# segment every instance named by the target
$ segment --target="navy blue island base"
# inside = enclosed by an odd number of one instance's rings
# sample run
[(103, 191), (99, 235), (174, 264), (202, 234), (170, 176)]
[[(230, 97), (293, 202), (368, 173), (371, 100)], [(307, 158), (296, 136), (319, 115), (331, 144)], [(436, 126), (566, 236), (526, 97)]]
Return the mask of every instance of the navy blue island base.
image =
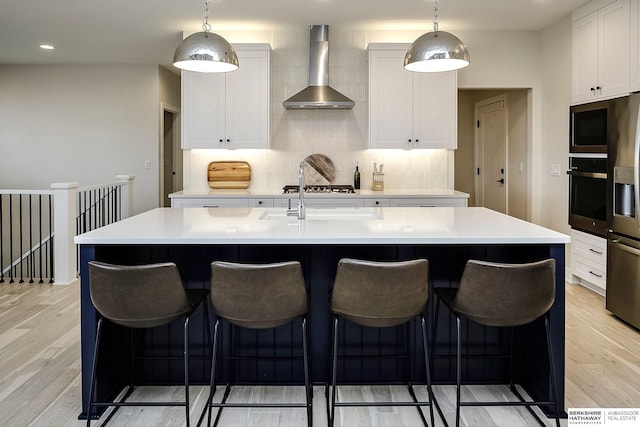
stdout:
[[(97, 318), (89, 295), (88, 262), (93, 260), (130, 265), (169, 261), (177, 263), (186, 288), (210, 288), (210, 262), (217, 260), (250, 263), (263, 263), (290, 260), (301, 261), (310, 302), (309, 325), (312, 382), (325, 384), (329, 379), (330, 319), (329, 299), (338, 260), (345, 257), (384, 261), (426, 258), (430, 262), (430, 287), (457, 287), (467, 259), (475, 259), (499, 262), (527, 262), (550, 258), (556, 259), (556, 300), (551, 310), (550, 323), (557, 387), (562, 415), (566, 416), (564, 405), (565, 315), (564, 244), (412, 244), (408, 245), (388, 244), (358, 245), (300, 244), (81, 244), (81, 324), (83, 413), (79, 417), (86, 417), (86, 402), (89, 389)], [(98, 374), (100, 379), (97, 391), (100, 399), (111, 400), (127, 385), (181, 384), (183, 380), (181, 325), (177, 324), (131, 335), (128, 331), (114, 326), (105, 331), (102, 349), (107, 357)], [(298, 383), (302, 377), (302, 365), (288, 360), (257, 360), (257, 356), (288, 355), (292, 340), (296, 349), (301, 338), (296, 326), (285, 326), (272, 331), (241, 331), (233, 334), (233, 343), (247, 359), (233, 364), (219, 357), (221, 381), (232, 380), (237, 383), (283, 384)], [(516, 332), (514, 347), (519, 361), (514, 368), (516, 381), (535, 399), (547, 400), (552, 396), (543, 323), (536, 322)], [(406, 331), (394, 328), (381, 331), (347, 324), (341, 334), (348, 344), (340, 346), (345, 356), (366, 354), (393, 354), (405, 346)], [(401, 378), (405, 363), (398, 358), (365, 360), (346, 357), (340, 361), (338, 376), (345, 382), (360, 383), (387, 382)], [(433, 362), (433, 379), (435, 384), (455, 383), (455, 322), (447, 310), (441, 310), (437, 342), (431, 344), (438, 355)], [(209, 384), (210, 360), (203, 314), (197, 311), (191, 321), (190, 339), (191, 365), (190, 380), (192, 384)], [(464, 338), (463, 352), (484, 356), (504, 354), (508, 347), (508, 333), (471, 324)], [(497, 357), (492, 359), (477, 358), (465, 359), (462, 369), (463, 379), (479, 383), (503, 383), (508, 377), (508, 364)], [(420, 366), (421, 345), (408, 349), (417, 355), (411, 374), (415, 383), (426, 382), (424, 368)], [(134, 378), (130, 378), (129, 358), (132, 341), (137, 353), (149, 358), (135, 360)], [(222, 352), (229, 355), (229, 329), (222, 330)], [(430, 299), (424, 315), (432, 322), (434, 298)], [(409, 333), (419, 334), (419, 330), (411, 325)], [(166, 360), (160, 357), (168, 355), (176, 357)], [(547, 415), (554, 415), (550, 407)], [(209, 320), (215, 322), (215, 314)]]

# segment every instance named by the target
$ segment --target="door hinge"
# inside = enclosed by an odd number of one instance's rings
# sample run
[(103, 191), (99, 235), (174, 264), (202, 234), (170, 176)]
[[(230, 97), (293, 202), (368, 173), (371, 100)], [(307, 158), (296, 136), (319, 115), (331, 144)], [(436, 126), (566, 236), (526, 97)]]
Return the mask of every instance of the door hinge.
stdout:
[(480, 120), (477, 120), (477, 128), (480, 128)]
[(480, 175), (480, 168), (477, 168), (477, 175)]

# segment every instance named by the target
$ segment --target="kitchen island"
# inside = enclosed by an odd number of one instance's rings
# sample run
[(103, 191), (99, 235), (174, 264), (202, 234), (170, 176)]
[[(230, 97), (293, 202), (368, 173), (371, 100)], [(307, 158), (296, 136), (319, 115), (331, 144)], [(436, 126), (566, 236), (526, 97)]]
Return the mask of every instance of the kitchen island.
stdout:
[[(521, 220), (483, 208), (434, 207), (429, 208), (307, 208), (304, 221), (286, 214), (283, 208), (222, 208), (200, 209), (159, 208), (76, 237), (75, 242), (80, 245), (81, 264), (83, 405), (87, 397), (95, 336), (96, 314), (90, 300), (87, 264), (92, 260), (126, 264), (172, 261), (177, 264), (187, 288), (209, 288), (210, 263), (215, 260), (255, 263), (294, 260), (301, 261), (310, 300), (309, 322), (312, 378), (315, 383), (328, 381), (328, 355), (330, 339), (330, 315), (328, 302), (338, 260), (347, 257), (386, 261), (425, 258), (430, 262), (430, 287), (456, 287), (468, 258), (503, 262), (528, 262), (552, 257), (556, 260), (556, 300), (551, 310), (551, 327), (558, 392), (562, 412), (564, 395), (564, 246), (570, 240), (567, 236)], [(515, 336), (515, 350), (524, 361), (515, 366), (515, 379), (534, 397), (547, 399), (549, 395), (549, 372), (543, 326), (534, 322)], [(220, 371), (224, 379), (232, 378), (238, 382), (290, 383), (301, 378), (301, 366), (291, 362), (246, 360), (236, 363), (233, 373), (225, 360)], [(105, 338), (112, 362), (104, 368), (98, 394), (110, 399), (129, 381), (126, 357), (130, 337), (116, 330)], [(402, 371), (402, 362), (396, 358), (368, 361), (342, 360), (339, 375), (351, 382), (388, 381)], [(233, 337), (241, 350), (251, 356), (278, 354), (279, 342), (300, 341), (296, 329), (285, 326), (274, 331), (245, 331)], [(371, 342), (380, 342), (372, 349), (383, 355), (402, 347), (406, 332), (392, 328), (381, 332), (346, 324), (343, 336), (357, 338), (358, 345), (347, 349), (347, 354), (359, 354), (364, 349), (371, 350)], [(441, 310), (438, 342), (433, 344), (441, 356), (434, 360), (433, 377), (435, 383), (452, 383), (455, 370), (450, 332), (456, 327), (446, 310)], [(136, 348), (147, 356), (159, 356), (169, 349), (180, 355), (181, 343), (180, 324), (136, 337)], [(139, 384), (179, 383), (183, 380), (180, 359), (173, 362), (137, 361), (135, 382)], [(192, 319), (191, 340), (192, 350), (191, 377), (192, 383), (208, 383), (209, 359), (205, 352), (207, 340), (201, 312)], [(498, 356), (506, 349), (507, 341), (503, 332), (470, 325), (466, 349), (477, 354)], [(504, 361), (498, 359), (464, 361), (463, 372), (466, 379), (490, 383), (503, 381), (509, 372)], [(424, 369), (418, 361), (413, 368), (414, 381), (424, 381)], [(433, 318), (432, 298), (425, 314), (427, 319)], [(409, 333), (419, 334), (412, 325)], [(418, 346), (410, 350), (420, 354)], [(222, 352), (229, 353), (224, 344)]]

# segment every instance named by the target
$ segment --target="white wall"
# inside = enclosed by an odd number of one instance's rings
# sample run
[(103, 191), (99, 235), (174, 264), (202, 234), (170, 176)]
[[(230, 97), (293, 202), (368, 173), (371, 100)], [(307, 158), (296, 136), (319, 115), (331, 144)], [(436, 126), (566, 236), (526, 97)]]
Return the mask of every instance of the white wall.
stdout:
[[(158, 206), (158, 142), (159, 122), (158, 67), (135, 65), (39, 65), (35, 66), (3, 65), (0, 69), (0, 188), (48, 189), (52, 182), (79, 182), (81, 186), (114, 182), (117, 174), (134, 175), (135, 213)], [(144, 169), (145, 160), (151, 160), (151, 169)]]
[[(569, 136), (569, 106), (571, 102), (571, 21), (569, 15), (565, 19), (546, 29), (541, 34), (542, 55), (541, 70), (543, 92), (542, 115), (542, 122), (540, 152), (542, 167), (542, 172), (539, 176), (539, 186), (541, 190), (537, 201), (541, 210), (540, 224), (549, 228), (568, 234), (570, 230), (568, 223), (568, 176), (564, 172), (568, 170)], [(560, 177), (550, 175), (550, 164), (560, 164)]]

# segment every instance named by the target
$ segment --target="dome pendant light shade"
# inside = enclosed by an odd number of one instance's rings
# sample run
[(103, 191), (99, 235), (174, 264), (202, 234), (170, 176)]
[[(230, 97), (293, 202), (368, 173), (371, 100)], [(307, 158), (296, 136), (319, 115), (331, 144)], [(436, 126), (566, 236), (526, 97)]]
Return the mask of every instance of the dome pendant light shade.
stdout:
[(404, 68), (410, 71), (421, 72), (435, 72), (448, 71), (460, 69), (469, 65), (470, 61), (468, 50), (462, 41), (452, 34), (444, 31), (434, 31), (422, 35), (410, 46), (405, 56), (404, 64)]
[(209, 0), (206, 0), (203, 16), (203, 20), (202, 31), (191, 35), (184, 39), (177, 48), (174, 54), (173, 65), (180, 69), (191, 71), (209, 73), (215, 73), (235, 71), (239, 68), (239, 63), (237, 55), (232, 46), (222, 37), (214, 33), (210, 33), (211, 27), (208, 22), (209, 12)]
[(237, 70), (239, 66), (238, 56), (232, 46), (222, 37), (214, 33), (203, 31), (188, 36), (176, 49), (173, 60), (173, 65), (184, 70), (200, 72), (228, 72)]
[(468, 66), (470, 62), (470, 57), (467, 48), (461, 40), (452, 34), (444, 31), (439, 31), (438, 0), (434, 0), (433, 31), (424, 34), (414, 41), (407, 51), (404, 60), (404, 69), (416, 72), (437, 72), (457, 70)]

